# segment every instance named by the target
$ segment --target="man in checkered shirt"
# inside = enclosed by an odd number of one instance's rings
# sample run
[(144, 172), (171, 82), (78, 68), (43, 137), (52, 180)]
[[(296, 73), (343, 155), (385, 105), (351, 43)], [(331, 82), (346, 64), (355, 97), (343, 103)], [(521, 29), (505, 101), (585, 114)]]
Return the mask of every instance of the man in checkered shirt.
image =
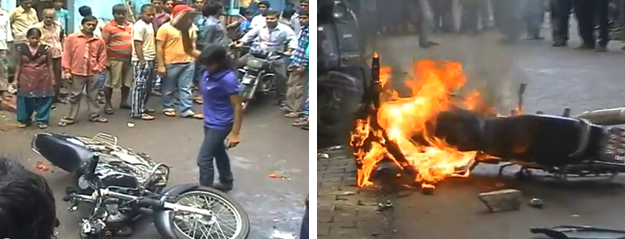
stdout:
[(287, 89), (285, 105), (282, 110), (288, 114), (284, 115), (289, 118), (299, 118), (301, 115), (304, 103), (306, 99), (306, 91), (308, 78), (307, 73), (308, 62), (309, 60), (305, 52), (309, 42), (309, 11), (302, 11), (299, 15), (299, 19), (301, 30), (298, 36), (298, 48), (296, 49), (291, 57), (291, 64), (289, 68), (291, 70), (291, 74), (287, 83)]

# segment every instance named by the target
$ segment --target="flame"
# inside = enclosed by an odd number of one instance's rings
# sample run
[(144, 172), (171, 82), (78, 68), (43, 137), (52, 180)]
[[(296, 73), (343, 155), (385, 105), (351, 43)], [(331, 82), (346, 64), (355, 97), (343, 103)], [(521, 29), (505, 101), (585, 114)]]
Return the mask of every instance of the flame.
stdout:
[[(350, 142), (360, 166), (357, 173), (357, 183), (359, 187), (371, 186), (370, 175), (377, 163), (384, 159), (392, 160), (401, 169), (412, 168), (418, 172), (415, 181), (421, 183), (422, 188), (434, 188), (433, 184), (448, 177), (465, 177), (469, 175), (468, 168), (463, 175), (457, 175), (457, 169), (467, 167), (476, 156), (477, 151), (461, 152), (447, 144), (444, 140), (434, 136), (431, 125), (439, 113), (449, 109), (453, 106), (474, 110), (480, 105), (482, 98), (479, 92), (473, 92), (464, 97), (453, 94), (455, 90), (465, 85), (466, 81), (461, 64), (456, 62), (438, 62), (431, 60), (418, 60), (413, 65), (413, 74), (405, 83), (411, 90), (411, 97), (400, 97), (396, 91), (389, 89), (388, 84), (391, 77), (391, 67), (380, 67), (380, 85), (382, 92), (380, 99), (380, 105), (377, 111), (377, 123), (380, 128), (376, 130), (371, 124), (376, 117), (369, 116), (365, 119), (357, 120)], [(390, 154), (386, 140), (391, 140), (397, 146), (408, 163), (401, 163)], [(422, 145), (412, 139), (413, 135), (423, 135), (428, 145)], [(367, 140), (371, 144), (365, 147)]]

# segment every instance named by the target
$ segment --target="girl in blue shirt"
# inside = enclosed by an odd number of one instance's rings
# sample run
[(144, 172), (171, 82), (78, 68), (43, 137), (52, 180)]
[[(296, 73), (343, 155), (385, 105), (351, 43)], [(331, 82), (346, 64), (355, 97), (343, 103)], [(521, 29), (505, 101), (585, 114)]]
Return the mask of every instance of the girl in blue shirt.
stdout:
[[(217, 45), (213, 45), (206, 47), (201, 51), (194, 49), (188, 31), (192, 24), (192, 18), (182, 15), (174, 25), (180, 30), (185, 52), (196, 59), (207, 71), (200, 80), (199, 87), (204, 99), (203, 105), (204, 115), (204, 138), (197, 159), (197, 163), (199, 167), (199, 176), (200, 185), (214, 188), (224, 191), (232, 190), (234, 181), (231, 169), (230, 160), (226, 149), (237, 146), (240, 142), (239, 136), (243, 117), (242, 99), (239, 95), (239, 83), (237, 78), (230, 68), (229, 57), (225, 48)], [(219, 183), (214, 183), (214, 164), (216, 164), (219, 175)]]

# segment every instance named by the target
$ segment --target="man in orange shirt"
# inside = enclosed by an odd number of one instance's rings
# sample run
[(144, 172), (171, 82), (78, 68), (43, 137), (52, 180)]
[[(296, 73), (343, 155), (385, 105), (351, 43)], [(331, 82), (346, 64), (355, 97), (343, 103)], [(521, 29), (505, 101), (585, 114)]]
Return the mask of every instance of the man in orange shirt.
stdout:
[(108, 123), (107, 119), (101, 116), (101, 109), (97, 101), (99, 86), (96, 76), (98, 74), (104, 72), (107, 59), (106, 50), (106, 46), (101, 37), (94, 35), (94, 31), (98, 23), (98, 19), (92, 16), (87, 16), (82, 19), (81, 24), (82, 27), (81, 31), (69, 35), (64, 43), (62, 60), (63, 78), (70, 82), (69, 97), (70, 108), (66, 116), (59, 122), (59, 126), (62, 127), (74, 124), (76, 118), (79, 110), (83, 91), (86, 87), (86, 93), (89, 112), (89, 121), (103, 123)]
[(114, 19), (106, 24), (102, 32), (102, 37), (107, 47), (108, 66), (109, 70), (106, 78), (104, 92), (105, 102), (104, 113), (109, 114), (113, 114), (114, 112), (111, 101), (113, 90), (121, 88), (121, 101), (119, 107), (121, 109), (130, 109), (128, 102), (128, 98), (133, 79), (133, 75), (131, 63), (132, 51), (132, 33), (133, 23), (126, 21), (127, 11), (125, 4), (116, 4), (113, 8)]
[[(161, 26), (158, 31), (156, 37), (157, 59), (157, 73), (163, 77), (162, 87), (161, 89), (163, 101), (163, 112), (166, 116), (173, 117), (177, 116), (174, 107), (174, 91), (177, 85), (180, 100), (179, 109), (182, 118), (197, 118), (202, 119), (204, 115), (195, 113), (192, 109), (192, 87), (195, 68), (195, 59), (184, 52), (180, 31), (168, 22)], [(191, 7), (184, 5), (178, 5), (173, 8), (172, 13), (173, 18), (180, 13), (191, 9)], [(189, 34), (195, 44), (197, 37), (197, 28), (193, 27), (189, 29)]]

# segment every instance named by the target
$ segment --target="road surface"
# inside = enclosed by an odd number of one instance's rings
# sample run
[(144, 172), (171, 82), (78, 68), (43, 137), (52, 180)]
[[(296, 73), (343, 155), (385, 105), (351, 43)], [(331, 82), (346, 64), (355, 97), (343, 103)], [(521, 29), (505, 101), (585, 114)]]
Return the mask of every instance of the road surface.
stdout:
[[(240, 145), (229, 151), (231, 157), (235, 179), (235, 189), (228, 194), (242, 204), (248, 213), (252, 224), (250, 239), (261, 239), (272, 238), (272, 234), (281, 235), (298, 234), (304, 210), (303, 200), (308, 192), (308, 132), (291, 126), (291, 121), (281, 116), (276, 107), (267, 105), (256, 109), (250, 108), (250, 112), (245, 116)], [(91, 136), (99, 132), (105, 132), (118, 136), (120, 145), (147, 153), (158, 161), (173, 166), (170, 178), (170, 186), (181, 183), (197, 183), (196, 157), (203, 135), (202, 122), (194, 119), (170, 118), (158, 114), (156, 120), (151, 122), (135, 122), (135, 126), (131, 128), (126, 125), (129, 120), (128, 111), (118, 111), (114, 115), (109, 117), (110, 122), (106, 124), (87, 123), (85, 111), (77, 124), (64, 128), (52, 125), (48, 131), (80, 135)], [(4, 132), (0, 132), (0, 152), (17, 159), (33, 170), (38, 161), (46, 162), (29, 149), (32, 135), (39, 130), (34, 128), (24, 130), (7, 127), (13, 120), (11, 114), (1, 113), (0, 120)], [(58, 229), (58, 238), (71, 239), (78, 238), (79, 215), (67, 211), (69, 204), (61, 200), (66, 186), (70, 186), (70, 175), (58, 169), (42, 173), (47, 179), (54, 191), (57, 202), (57, 211), (62, 225)], [(153, 226), (151, 219), (147, 219), (136, 227), (136, 233), (133, 239), (151, 239), (160, 238)], [(65, 111), (62, 106), (53, 115), (55, 125)], [(272, 173), (284, 174), (289, 179), (276, 179), (267, 177)], [(153, 98), (152, 104), (157, 110), (159, 98)]]
[[(491, 175), (498, 168), (481, 165), (477, 168), (471, 178), (448, 180), (438, 187), (433, 196), (426, 196), (417, 192), (398, 199), (394, 212), (393, 225), (396, 231), (393, 238), (464, 238), (471, 239), (494, 238), (525, 239), (533, 237), (528, 228), (573, 224), (601, 226), (619, 229), (625, 228), (622, 218), (625, 208), (621, 206), (625, 199), (623, 177), (617, 178), (614, 183), (600, 182), (567, 183), (533, 181), (523, 182), (510, 178), (498, 179)], [(502, 45), (497, 43), (499, 35), (493, 32), (478, 36), (452, 34), (435, 36), (432, 40), (442, 44), (432, 49), (424, 50), (417, 48), (417, 37), (391, 37), (378, 44), (383, 63), (407, 70), (410, 62), (414, 59), (428, 58), (459, 61), (463, 63), (468, 77), (468, 85), (486, 90), (492, 101), (509, 107), (516, 103), (516, 92), (520, 83), (528, 83), (525, 98), (526, 112), (543, 111), (548, 114), (562, 114), (564, 107), (571, 107), (573, 114), (601, 107), (619, 107), (624, 105), (625, 84), (623, 84), (625, 52), (620, 50), (621, 42), (611, 42), (610, 51), (606, 53), (573, 50), (580, 42), (573, 30), (569, 48), (552, 48), (550, 40), (535, 42), (522, 42), (517, 45)], [(516, 188), (523, 192), (525, 201), (535, 197), (544, 200), (545, 207), (541, 210), (523, 205), (519, 211), (495, 214), (485, 213), (486, 208), (477, 198), (478, 193), (499, 188)], [(544, 36), (550, 35), (546, 30)], [(515, 171), (510, 169), (508, 175)]]

